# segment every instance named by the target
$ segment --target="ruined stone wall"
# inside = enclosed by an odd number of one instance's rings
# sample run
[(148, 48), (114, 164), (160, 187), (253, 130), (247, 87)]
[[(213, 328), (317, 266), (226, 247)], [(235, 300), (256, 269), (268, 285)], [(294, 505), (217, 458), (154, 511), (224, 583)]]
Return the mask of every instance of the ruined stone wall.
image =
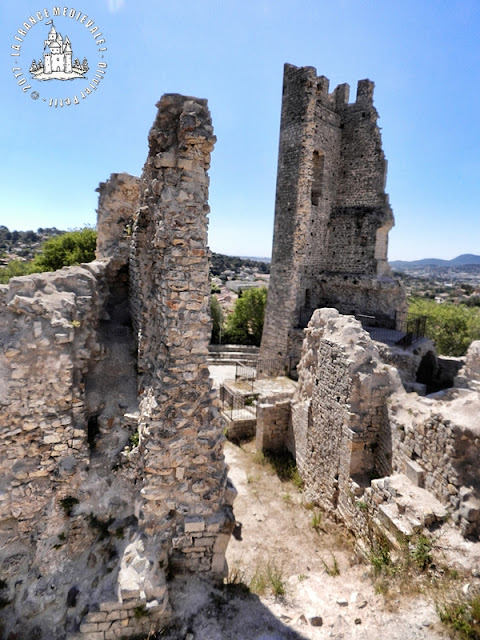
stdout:
[[(308, 242), (307, 226), (310, 218), (311, 200), (305, 198), (304, 191), (311, 191), (312, 173), (309, 159), (313, 158), (314, 148), (316, 93), (317, 89), (314, 70), (308, 67), (299, 69), (286, 64), (283, 85), (283, 95), (277, 179), (275, 213), (270, 284), (260, 357), (280, 361), (278, 373), (283, 373), (283, 366), (289, 350), (288, 332), (296, 323), (299, 307), (297, 300), (297, 292), (302, 274), (300, 267)], [(272, 290), (271, 283), (276, 283)]]
[(97, 242), (96, 259), (114, 258), (124, 265), (128, 263), (134, 218), (139, 205), (140, 191), (140, 179), (125, 173), (113, 173), (107, 181), (100, 184), (96, 191), (99, 193), (99, 201), (97, 213)]
[(363, 485), (377, 469), (388, 470), (391, 464), (391, 453), (384, 450), (379, 444), (386, 425), (385, 399), (388, 392), (391, 372), (380, 360), (376, 348), (360, 324), (353, 317), (342, 317), (335, 309), (324, 309), (315, 312), (307, 330), (299, 370), (298, 391), (292, 403), (292, 421), (294, 452), (309, 497), (329, 509), (336, 508), (340, 495), (345, 494), (351, 476)]
[[(477, 462), (480, 433), (478, 421), (480, 397), (475, 389), (451, 389), (423, 397), (405, 391), (398, 370), (384, 361), (382, 357), (389, 349), (380, 350), (354, 318), (340, 315), (336, 310), (324, 309), (315, 312), (307, 329), (299, 369), (298, 389), (292, 403), (292, 433), (287, 436), (285, 444), (294, 454), (310, 500), (338, 513), (352, 530), (361, 536), (369, 535), (368, 525), (373, 518), (387, 527), (400, 527), (399, 531), (413, 533), (412, 522), (431, 523), (444, 520), (448, 509), (464, 536), (478, 536), (480, 532), (480, 478)], [(411, 518), (401, 519), (406, 502), (410, 503)], [(381, 485), (371, 483), (373, 477), (391, 478)], [(425, 504), (424, 514), (418, 505)]]
[(215, 393), (212, 388), (207, 365), (208, 344), (211, 331), (209, 311), (209, 291), (207, 239), (208, 193), (210, 156), (215, 140), (206, 101), (172, 94), (162, 97), (156, 119), (149, 134), (149, 155), (141, 178), (145, 186), (133, 232), (131, 295), (139, 301), (135, 323), (138, 328), (138, 365), (142, 375), (140, 381), (140, 452), (143, 475), (141, 522), (154, 544), (173, 544), (171, 561), (175, 569), (197, 571), (223, 576), (225, 546), (233, 526), (232, 510), (225, 502), (227, 477), (222, 448), (223, 437)]
[(256, 429), (256, 417), (254, 413), (250, 414), (250, 416), (243, 419), (239, 419), (235, 416), (235, 412), (233, 412), (233, 420), (225, 411), (222, 416), (224, 427), (224, 431), (228, 437), (229, 440), (233, 442), (246, 440), (250, 440), (255, 437)]
[(259, 398), (257, 406), (256, 439), (256, 446), (257, 450), (268, 451), (281, 451), (285, 449), (285, 445), (290, 426), (291, 414), (290, 410), (291, 406), (289, 398), (282, 401), (281, 397), (277, 395), (270, 397), (264, 395)]
[(82, 482), (77, 471), (89, 461), (88, 444), (84, 427), (86, 420), (84, 377), (91, 362), (100, 357), (100, 346), (96, 339), (96, 327), (103, 296), (96, 277), (104, 268), (96, 265), (88, 268), (68, 268), (52, 274), (40, 274), (12, 279), (9, 284), (0, 286), (2, 320), (0, 332), (2, 381), (0, 391), (1, 454), (2, 490), (0, 501), (0, 520), (8, 525), (1, 532), (9, 531), (1, 546), (5, 555), (11, 536), (26, 537), (53, 500), (58, 501), (65, 497), (73, 484)]
[(271, 276), (259, 362), (277, 359), (277, 373), (281, 373), (286, 363), (295, 366), (300, 356), (295, 328), (306, 326), (314, 309), (331, 306), (343, 312), (375, 316), (378, 323), (394, 325), (404, 317), (406, 310), (405, 295), (401, 286), (391, 277), (387, 261), (388, 230), (393, 226), (393, 215), (385, 193), (386, 163), (381, 146), (380, 132), (376, 123), (378, 115), (373, 105), (373, 83), (367, 80), (359, 81), (356, 102), (348, 104), (349, 85), (340, 85), (332, 93), (328, 93), (328, 81), (324, 76), (317, 77), (315, 68), (285, 65)]
[[(90, 420), (86, 388), (90, 373), (105, 354), (98, 328), (108, 296), (107, 264), (95, 262), (89, 265), (66, 268), (54, 273), (40, 274), (13, 279), (2, 288), (0, 366), (2, 370), (0, 459), (2, 480), (0, 507), (0, 566), (2, 609), (0, 637), (19, 632), (21, 637), (65, 638), (66, 632), (78, 629), (82, 621), (83, 610), (111, 593), (117, 599), (115, 562), (125, 545), (107, 526), (124, 527), (123, 516), (134, 513), (124, 482), (109, 483), (111, 459), (126, 443), (129, 434), (110, 451), (102, 447), (100, 433), (103, 426), (110, 434), (118, 428), (113, 414), (103, 423), (96, 415), (94, 425)], [(105, 527), (105, 538), (100, 540), (99, 527)], [(112, 439), (104, 433), (110, 449)]]
[(465, 357), (464, 367), (458, 372), (458, 375), (455, 380), (455, 386), (459, 388), (469, 388), (478, 392), (480, 392), (480, 341), (473, 341), (470, 346)]
[[(99, 262), (11, 280), (8, 286), (0, 286), (0, 535), (0, 638), (33, 637), (45, 640), (108, 640), (157, 630), (171, 616), (166, 573), (195, 571), (219, 580), (225, 572), (225, 550), (233, 524), (231, 505), (235, 492), (227, 483), (216, 397), (211, 388), (207, 366), (207, 346), (210, 333), (208, 267), (206, 240), (209, 153), (215, 140), (205, 100), (166, 95), (149, 136), (150, 152), (143, 175), (141, 204), (138, 208), (139, 179), (117, 173), (100, 186), (99, 219), (100, 235)], [(124, 219), (135, 210), (135, 221), (131, 235)]]
[(373, 317), (377, 325), (391, 328), (395, 327), (397, 316), (392, 317), (392, 308), (398, 308), (398, 319), (404, 318), (404, 311), (398, 301), (403, 300), (404, 294), (401, 284), (392, 278), (382, 276), (373, 278), (368, 278), (349, 273), (341, 274), (335, 274), (329, 273), (309, 281), (312, 293), (311, 298), (315, 306), (322, 307), (332, 307), (344, 314), (349, 315), (361, 314)]
[(305, 157), (305, 164), (304, 171), (310, 171), (309, 198), (305, 201), (305, 206), (310, 208), (306, 222), (305, 234), (307, 243), (307, 249), (303, 258), (304, 268), (314, 264), (316, 270), (328, 270), (328, 253), (325, 249), (329, 240), (329, 225), (332, 203), (335, 202), (337, 183), (339, 176), (339, 164), (338, 159), (340, 155), (342, 132), (341, 127), (341, 116), (336, 110), (336, 105), (342, 89), (347, 91), (345, 97), (348, 101), (348, 89), (346, 84), (336, 88), (334, 95), (335, 107), (328, 95), (328, 79), (321, 77), (316, 80), (315, 111), (315, 128), (308, 134), (312, 136), (310, 143), (313, 147), (313, 155)]
[[(58, 271), (17, 278), (1, 288), (0, 368), (3, 374), (0, 395), (0, 462), (2, 479), (0, 493), (0, 568), (2, 612), (0, 638), (20, 633), (19, 637), (60, 638), (80, 636), (110, 639), (134, 629), (146, 633), (168, 615), (168, 599), (165, 579), (160, 574), (152, 581), (151, 560), (144, 552), (144, 533), (138, 526), (139, 501), (135, 455), (128, 454), (138, 418), (137, 384), (132, 336), (123, 310), (128, 309), (125, 277), (108, 260)], [(139, 607), (149, 612), (139, 621), (136, 612)]]
[(478, 422), (480, 407), (480, 398), (477, 392), (453, 389), (424, 398), (406, 394), (401, 390), (392, 396), (389, 405), (389, 417), (393, 455), (393, 468), (395, 472), (411, 475), (412, 463), (417, 475), (414, 482), (429, 491), (453, 513), (454, 521), (458, 523), (464, 535), (478, 535), (480, 531), (480, 475), (477, 462), (480, 443), (480, 428)]

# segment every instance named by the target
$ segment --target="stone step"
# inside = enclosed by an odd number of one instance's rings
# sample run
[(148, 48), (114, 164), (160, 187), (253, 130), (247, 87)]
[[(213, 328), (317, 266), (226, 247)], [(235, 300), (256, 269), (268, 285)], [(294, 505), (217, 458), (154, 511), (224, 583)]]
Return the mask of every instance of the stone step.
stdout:
[(223, 353), (232, 351), (246, 353), (253, 353), (258, 355), (259, 351), (259, 347), (252, 345), (220, 345), (209, 345), (209, 353), (221, 352)]
[(409, 539), (414, 533), (420, 533), (422, 529), (445, 521), (448, 515), (447, 509), (428, 491), (412, 483), (410, 479), (404, 473), (371, 481), (375, 493), (381, 493), (384, 499), (383, 503), (379, 504), (378, 511), (378, 521), (390, 533), (389, 538), (395, 545), (401, 540)]
[(222, 354), (214, 355), (210, 354), (207, 358), (207, 364), (228, 364), (233, 365), (239, 363), (248, 365), (252, 366), (256, 365), (257, 359), (256, 357), (251, 357), (246, 354), (238, 353), (233, 353), (229, 354)]

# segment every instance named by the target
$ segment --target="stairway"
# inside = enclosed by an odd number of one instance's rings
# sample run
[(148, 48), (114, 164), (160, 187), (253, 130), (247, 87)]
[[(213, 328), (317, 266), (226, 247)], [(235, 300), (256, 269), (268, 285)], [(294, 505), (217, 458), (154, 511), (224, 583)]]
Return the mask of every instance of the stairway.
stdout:
[(209, 349), (208, 364), (221, 365), (233, 365), (239, 362), (239, 363), (255, 367), (258, 359), (259, 348), (255, 346), (241, 345), (209, 345)]

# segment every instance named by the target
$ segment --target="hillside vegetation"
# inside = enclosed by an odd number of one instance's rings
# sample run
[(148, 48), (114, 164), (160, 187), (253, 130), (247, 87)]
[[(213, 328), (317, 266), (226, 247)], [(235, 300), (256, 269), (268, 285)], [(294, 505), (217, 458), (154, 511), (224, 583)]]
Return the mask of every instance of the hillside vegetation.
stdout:
[(0, 268), (0, 284), (6, 284), (11, 277), (26, 275), (33, 273), (56, 270), (66, 266), (90, 262), (95, 259), (96, 239), (97, 235), (94, 229), (87, 227), (82, 229), (55, 235), (42, 244), (40, 249), (33, 259), (29, 260), (14, 259), (9, 261), (4, 267)]
[(453, 356), (461, 356), (465, 354), (471, 342), (480, 339), (480, 309), (462, 304), (445, 303), (439, 304), (433, 300), (418, 298), (413, 298), (410, 303), (409, 312), (413, 315), (423, 315), (427, 317), (426, 332), (427, 336), (435, 342), (437, 351), (440, 355)]

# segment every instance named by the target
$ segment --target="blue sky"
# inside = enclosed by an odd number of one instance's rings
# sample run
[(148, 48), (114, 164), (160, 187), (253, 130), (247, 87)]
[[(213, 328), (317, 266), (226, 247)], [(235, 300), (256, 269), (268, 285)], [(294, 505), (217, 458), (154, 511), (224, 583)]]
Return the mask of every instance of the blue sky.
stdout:
[[(112, 173), (126, 171), (139, 176), (147, 153), (147, 134), (155, 115), (155, 104), (163, 93), (179, 92), (208, 99), (218, 141), (212, 155), (210, 195), (211, 212), (209, 242), (212, 250), (235, 255), (269, 256), (271, 250), (283, 67), (285, 62), (316, 67), (318, 74), (329, 77), (331, 91), (338, 83), (349, 82), (353, 100), (358, 79), (369, 78), (375, 82), (374, 101), (380, 115), (383, 143), (389, 167), (387, 187), (397, 224), (390, 234), (389, 259), (452, 258), (461, 253), (480, 253), (480, 117), (480, 2), (476, 0), (182, 0), (81, 0), (74, 4), (47, 4), (48, 0), (3, 4), (0, 10), (1, 63), (1, 142), (0, 223), (14, 230), (45, 227), (72, 228), (96, 223), (97, 185)], [(31, 15), (58, 5), (89, 16), (105, 36), (107, 71), (96, 91), (76, 105), (55, 108), (22, 92), (12, 71), (18, 60), (10, 55), (15, 33)], [(94, 37), (74, 18), (55, 18), (56, 29), (71, 39), (75, 57), (94, 59), (97, 54)], [(33, 56), (41, 57), (48, 28), (45, 18), (28, 31), (22, 46), (20, 62), (28, 67)], [(41, 95), (73, 95), (84, 81), (60, 82), (33, 82)]]

